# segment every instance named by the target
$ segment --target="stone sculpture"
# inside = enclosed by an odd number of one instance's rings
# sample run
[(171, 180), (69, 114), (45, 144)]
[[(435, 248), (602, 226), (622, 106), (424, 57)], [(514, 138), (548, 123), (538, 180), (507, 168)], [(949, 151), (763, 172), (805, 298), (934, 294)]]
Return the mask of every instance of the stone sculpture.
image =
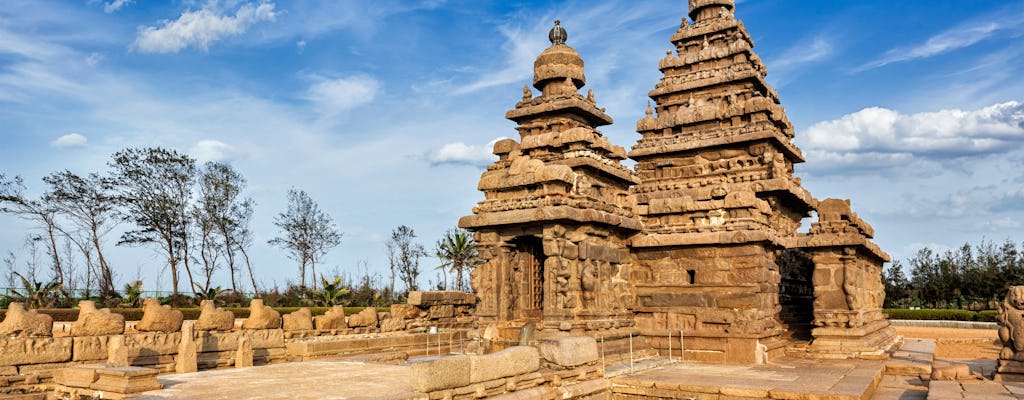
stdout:
[(265, 306), (262, 299), (252, 299), (250, 305), (250, 314), (242, 326), (243, 329), (277, 329), (282, 327), (282, 320), (279, 312), (269, 307)]
[(346, 322), (344, 306), (335, 306), (330, 309), (322, 316), (317, 316), (315, 319), (315, 327), (319, 330), (335, 330), (344, 329), (348, 326)]
[(999, 358), (1002, 360), (1024, 361), (1024, 286), (1011, 286), (1004, 300), (999, 306), (998, 322), (1000, 327), (998, 333), (1003, 345)]
[(229, 331), (233, 329), (235, 320), (234, 315), (230, 310), (224, 310), (216, 306), (212, 300), (203, 300), (200, 305), (200, 314), (195, 324), (195, 330), (200, 331)]
[(35, 310), (26, 310), (23, 303), (17, 302), (9, 303), (3, 322), (0, 322), (0, 337), (12, 336), (21, 337), (47, 337), (52, 336), (52, 330), (53, 320), (51, 316), (39, 313)]
[(313, 330), (313, 318), (310, 309), (306, 307), (303, 307), (298, 310), (289, 314), (283, 315), (283, 329), (287, 332), (294, 331)]
[(124, 333), (125, 327), (125, 319), (124, 315), (111, 313), (108, 308), (96, 309), (95, 302), (88, 300), (83, 300), (79, 302), (79, 314), (76, 322), (70, 327), (70, 336), (89, 336), (118, 335)]
[(358, 313), (349, 317), (348, 322), (348, 327), (352, 328), (361, 327), (378, 327), (378, 317), (376, 309), (373, 307), (367, 307)]
[(174, 310), (168, 305), (160, 305), (159, 300), (155, 298), (146, 298), (143, 303), (143, 316), (139, 323), (136, 325), (136, 329), (141, 332), (161, 332), (168, 333), (180, 331), (183, 321), (183, 315), (181, 311)]

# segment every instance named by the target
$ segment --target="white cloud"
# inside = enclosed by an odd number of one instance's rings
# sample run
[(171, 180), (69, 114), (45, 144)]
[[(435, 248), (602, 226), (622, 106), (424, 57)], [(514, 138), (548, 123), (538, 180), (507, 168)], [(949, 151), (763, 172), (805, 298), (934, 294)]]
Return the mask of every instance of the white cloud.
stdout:
[(877, 107), (867, 108), (831, 121), (820, 122), (809, 127), (803, 135), (807, 142), (806, 149), (816, 151), (832, 158), (847, 158), (853, 160), (862, 160), (874, 157), (906, 159), (909, 155), (915, 158), (940, 160), (967, 156), (1009, 152), (1022, 147), (1024, 143), (1024, 102), (1010, 101), (971, 111), (954, 109), (905, 115), (893, 110)]
[(112, 13), (116, 11), (125, 6), (134, 2), (134, 0), (113, 0), (115, 1), (104, 3), (104, 12), (108, 14)]
[(258, 22), (276, 20), (275, 4), (270, 2), (257, 4), (247, 3), (238, 8), (233, 16), (223, 15), (213, 8), (205, 7), (196, 11), (187, 10), (175, 21), (163, 20), (158, 27), (152, 26), (140, 27), (135, 43), (135, 48), (145, 53), (176, 53), (187, 47), (192, 46), (205, 50), (213, 43), (225, 37), (242, 35), (251, 26)]
[(890, 64), (918, 59), (931, 57), (974, 45), (993, 36), (1001, 30), (1012, 29), (1013, 25), (1018, 25), (1022, 22), (1010, 20), (1001, 21), (989, 21), (958, 26), (939, 33), (931, 37), (923, 43), (914, 46), (893, 48), (877, 59), (855, 68), (853, 72), (860, 72), (866, 70), (882, 67)]
[(803, 64), (811, 63), (823, 60), (831, 56), (834, 52), (833, 40), (824, 36), (817, 36), (808, 42), (803, 42), (787, 49), (779, 58), (766, 63), (774, 69), (777, 68), (784, 69)]
[(61, 149), (82, 147), (86, 146), (88, 141), (86, 137), (80, 134), (76, 133), (71, 133), (62, 136), (50, 142), (51, 146)]
[(443, 145), (440, 149), (429, 155), (429, 160), (433, 165), (444, 164), (457, 164), (479, 166), (485, 166), (494, 162), (497, 158), (492, 151), (494, 145), (498, 140), (508, 139), (505, 137), (499, 137), (484, 145), (468, 145), (462, 142), (456, 142)]
[(104, 57), (102, 54), (95, 52), (91, 52), (85, 59), (85, 63), (90, 66), (94, 67), (102, 61)]
[(198, 162), (203, 163), (210, 161), (218, 162), (231, 160), (237, 157), (240, 153), (234, 147), (220, 141), (209, 139), (205, 139), (199, 141), (189, 149), (189, 152)]
[(332, 115), (349, 110), (373, 101), (380, 89), (380, 83), (372, 77), (359, 75), (345, 78), (328, 79), (316, 77), (316, 81), (307, 89), (306, 98), (313, 103), (318, 112), (325, 115)]
[(304, 40), (299, 40), (296, 44), (296, 49), (298, 54), (302, 54), (307, 46), (307, 42)]

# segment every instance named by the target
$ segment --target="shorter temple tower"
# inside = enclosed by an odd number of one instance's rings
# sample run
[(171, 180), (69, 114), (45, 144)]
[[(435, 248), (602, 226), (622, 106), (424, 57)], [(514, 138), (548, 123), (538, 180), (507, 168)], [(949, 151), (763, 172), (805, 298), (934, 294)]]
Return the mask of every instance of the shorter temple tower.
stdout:
[(542, 52), (535, 60), (533, 86), (541, 93), (537, 97), (529, 87), (524, 87), (522, 99), (505, 116), (516, 123), (520, 141), (509, 139), (496, 142), (493, 152), (500, 157), (481, 177), (478, 187), (486, 197), (473, 210), (473, 215), (462, 218), (458, 226), (474, 231), (484, 263), (472, 272), (471, 281), (480, 299), (476, 313), (481, 323), (496, 323), (506, 337), (514, 335), (526, 324), (533, 323), (539, 330), (584, 331), (633, 325), (631, 309), (634, 297), (629, 277), (630, 265), (627, 239), (642, 227), (630, 210), (629, 187), (637, 182), (636, 176), (619, 162), (626, 157), (625, 149), (611, 144), (596, 127), (612, 124), (612, 118), (597, 106), (592, 90), (585, 96), (577, 92), (585, 85), (584, 64), (579, 54), (565, 43), (567, 32), (556, 22), (549, 35), (551, 46)]

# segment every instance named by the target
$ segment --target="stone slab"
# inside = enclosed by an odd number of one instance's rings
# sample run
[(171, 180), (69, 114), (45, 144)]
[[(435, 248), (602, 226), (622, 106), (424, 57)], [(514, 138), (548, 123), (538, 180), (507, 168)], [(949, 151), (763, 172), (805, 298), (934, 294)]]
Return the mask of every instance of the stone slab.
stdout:
[(281, 348), (285, 347), (284, 332), (282, 329), (268, 329), (266, 330), (252, 330), (225, 332), (197, 332), (196, 342), (198, 351), (204, 352), (232, 351), (237, 350), (239, 340), (243, 334), (251, 339), (253, 349), (260, 349)]
[(8, 366), (65, 362), (71, 360), (72, 354), (73, 340), (69, 337), (62, 338), (18, 338), (0, 339), (0, 359), (0, 366)]
[(434, 291), (428, 292), (418, 291), (414, 291), (409, 293), (407, 304), (423, 307), (438, 305), (471, 305), (476, 303), (476, 294), (453, 291)]

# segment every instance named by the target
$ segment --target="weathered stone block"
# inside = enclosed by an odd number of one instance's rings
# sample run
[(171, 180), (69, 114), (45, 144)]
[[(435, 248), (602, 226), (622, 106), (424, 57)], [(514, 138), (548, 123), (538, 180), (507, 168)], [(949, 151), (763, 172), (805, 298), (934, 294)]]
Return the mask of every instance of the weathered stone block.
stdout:
[(429, 312), (428, 318), (431, 319), (449, 318), (454, 317), (454, 305), (436, 305), (430, 307)]
[(473, 356), (471, 358), (470, 381), (474, 383), (487, 381), (534, 372), (540, 368), (540, 355), (537, 348), (529, 346), (515, 346), (492, 354)]
[(408, 304), (416, 306), (428, 306), (448, 304), (455, 305), (471, 305), (476, 303), (476, 296), (471, 293), (452, 291), (434, 291), (430, 292), (414, 291), (409, 293)]
[(391, 307), (391, 313), (393, 318), (406, 319), (411, 319), (418, 318), (422, 315), (422, 311), (417, 307), (413, 305), (409, 304), (393, 304)]
[(90, 361), (105, 360), (108, 354), (107, 343), (110, 336), (83, 336), (73, 338), (72, 361)]
[(395, 318), (390, 318), (382, 321), (380, 325), (381, 332), (386, 332), (401, 331), (406, 328), (406, 324), (404, 320)]
[(413, 388), (419, 392), (424, 393), (440, 390), (468, 386), (471, 382), (471, 375), (472, 361), (470, 356), (455, 356), (442, 358), (432, 361), (413, 363), (410, 368), (411, 381)]
[(104, 364), (88, 364), (84, 365), (77, 365), (59, 369), (54, 372), (54, 382), (68, 387), (79, 388), (89, 388), (98, 378), (96, 372), (99, 369), (110, 367), (110, 365)]
[(284, 348), (284, 331), (280, 329), (269, 329), (267, 330), (255, 330), (224, 332), (199, 332), (196, 339), (198, 351), (206, 352), (235, 351), (238, 347), (238, 343), (243, 334), (248, 336), (252, 342), (254, 349)]
[(52, 363), (71, 361), (73, 340), (69, 337), (62, 338), (0, 338), (0, 366)]
[(119, 394), (126, 394), (142, 392), (153, 390), (161, 389), (162, 385), (157, 381), (156, 377), (159, 371), (155, 369), (138, 367), (111, 367), (96, 370), (97, 380), (90, 387), (91, 389), (111, 392)]
[(378, 324), (377, 312), (375, 308), (371, 307), (367, 307), (360, 312), (349, 317), (348, 322), (348, 327), (354, 328), (357, 327), (376, 327)]
[(565, 367), (573, 367), (594, 362), (598, 359), (598, 349), (596, 340), (592, 337), (588, 336), (576, 336), (574, 337), (568, 337), (544, 340), (540, 342), (539, 350), (541, 355), (546, 361)]

